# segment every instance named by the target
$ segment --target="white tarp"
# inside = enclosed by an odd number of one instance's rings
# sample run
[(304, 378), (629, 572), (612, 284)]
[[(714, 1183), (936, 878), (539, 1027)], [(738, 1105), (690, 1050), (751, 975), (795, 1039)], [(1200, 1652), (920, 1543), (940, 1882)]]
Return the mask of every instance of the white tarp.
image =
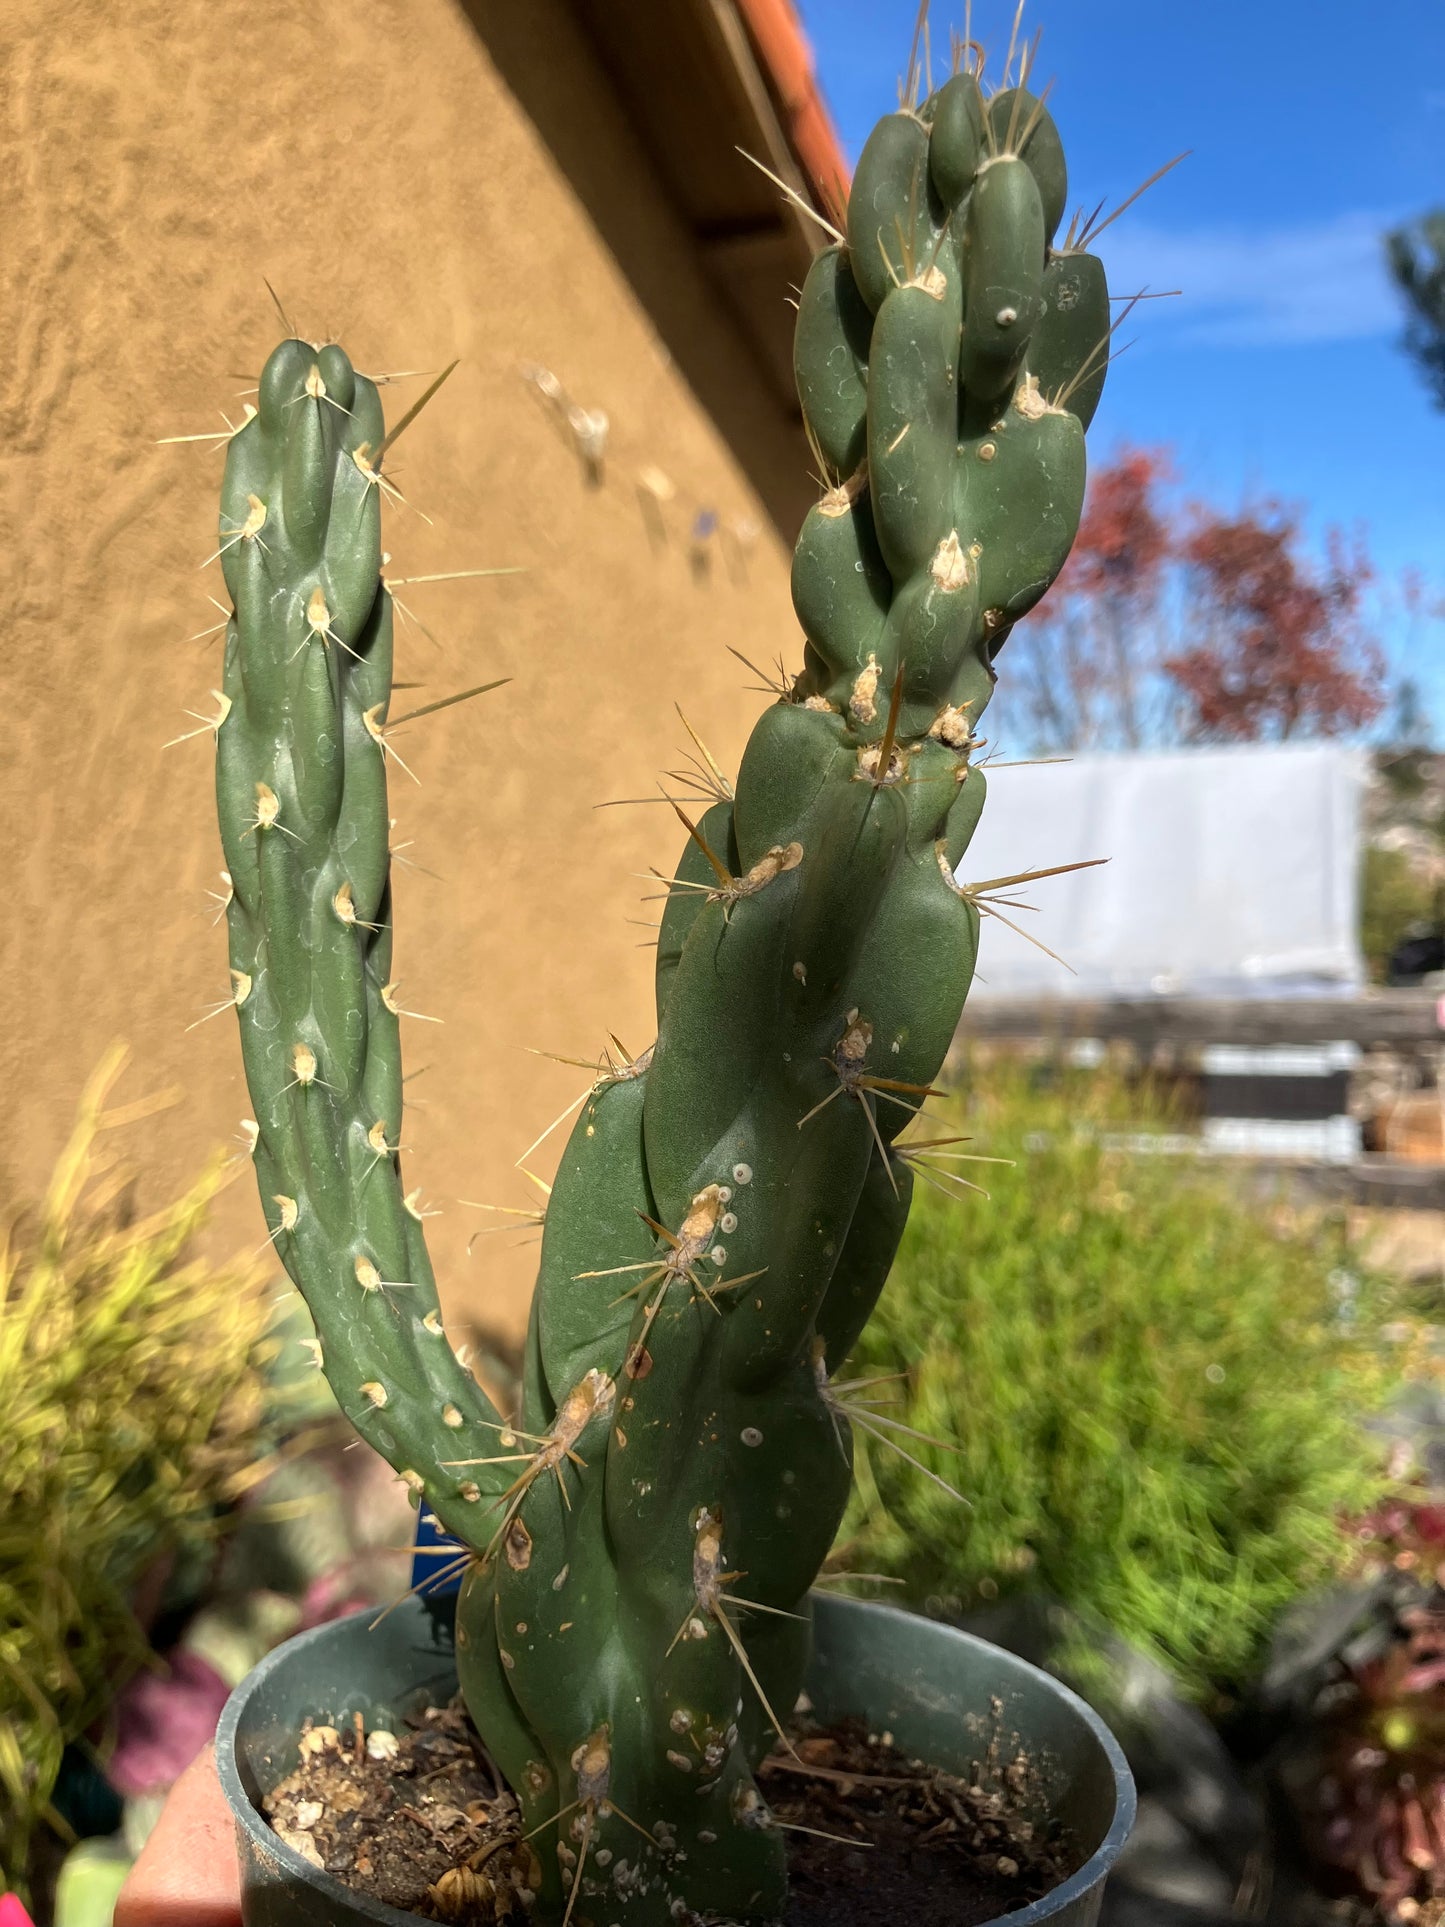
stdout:
[(1004, 913), (1068, 961), (1075, 976), (992, 917), (984, 917), (975, 997), (1348, 994), (1365, 980), (1357, 933), (1359, 809), (1366, 768), (1364, 753), (1334, 745), (1284, 746), (1082, 755), (1065, 764), (999, 769), (990, 777), (988, 807), (958, 874), (963, 884), (1103, 856), (1107, 866), (1046, 879), (1007, 892), (1039, 906), (1035, 914), (1002, 906)]

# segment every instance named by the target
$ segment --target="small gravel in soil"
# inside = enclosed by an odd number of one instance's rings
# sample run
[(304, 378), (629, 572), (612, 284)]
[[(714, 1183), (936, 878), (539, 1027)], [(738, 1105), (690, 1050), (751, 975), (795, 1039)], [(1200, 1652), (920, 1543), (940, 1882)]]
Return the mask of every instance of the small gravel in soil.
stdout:
[(301, 1765), (264, 1801), (265, 1812), (281, 1839), (349, 1888), (428, 1919), (477, 1927), (526, 1918), (541, 1871), (531, 1846), (522, 1841), (518, 1804), (493, 1767), (458, 1699), (446, 1708), (431, 1707), (396, 1734), (362, 1733), (359, 1715), (353, 1731), (313, 1726), (301, 1736)]
[[(851, 1721), (823, 1731), (806, 1719), (794, 1726), (794, 1759), (777, 1748), (759, 1771), (769, 1804), (788, 1834), (790, 1893), (785, 1927), (978, 1927), (1041, 1896), (1066, 1877), (1079, 1858), (1066, 1841), (1020, 1817), (1039, 1803), (1033, 1763), (1004, 1743), (995, 1702), (995, 1731), (986, 1762), (988, 1789), (907, 1760), (887, 1734), (873, 1736)], [(518, 1804), (493, 1766), (459, 1698), (444, 1708), (430, 1707), (393, 1733), (315, 1726), (302, 1734), (300, 1766), (265, 1800), (265, 1812), (282, 1840), (350, 1888), (425, 1919), (472, 1927), (527, 1921), (541, 1869), (533, 1846), (522, 1839)]]

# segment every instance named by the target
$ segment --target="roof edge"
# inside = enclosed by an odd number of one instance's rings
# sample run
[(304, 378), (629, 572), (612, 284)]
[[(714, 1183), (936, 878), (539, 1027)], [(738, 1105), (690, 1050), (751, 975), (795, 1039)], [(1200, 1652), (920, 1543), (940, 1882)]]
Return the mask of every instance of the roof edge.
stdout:
[(779, 111), (783, 132), (821, 211), (837, 221), (846, 208), (850, 173), (837, 130), (817, 80), (813, 49), (791, 0), (734, 0), (750, 39), (761, 71)]

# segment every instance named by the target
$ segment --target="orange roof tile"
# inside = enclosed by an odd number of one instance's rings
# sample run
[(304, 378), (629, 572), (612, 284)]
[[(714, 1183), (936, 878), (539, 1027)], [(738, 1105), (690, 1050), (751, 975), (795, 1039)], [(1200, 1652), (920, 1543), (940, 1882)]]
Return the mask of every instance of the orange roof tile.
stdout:
[(846, 205), (849, 172), (838, 133), (817, 81), (812, 49), (791, 0), (737, 0), (737, 5), (779, 107), (786, 134), (800, 164), (823, 209), (836, 214)]

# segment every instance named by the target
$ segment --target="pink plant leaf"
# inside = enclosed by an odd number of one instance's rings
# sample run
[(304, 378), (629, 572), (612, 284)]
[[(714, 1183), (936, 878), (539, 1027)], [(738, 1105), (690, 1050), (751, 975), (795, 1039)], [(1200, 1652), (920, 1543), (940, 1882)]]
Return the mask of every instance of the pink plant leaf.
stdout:
[(1403, 1693), (1410, 1694), (1430, 1691), (1445, 1682), (1445, 1658), (1435, 1658), (1412, 1667), (1403, 1674), (1399, 1682), (1399, 1690)]
[(1416, 1798), (1406, 1798), (1402, 1807), (1404, 1859), (1413, 1867), (1423, 1871), (1432, 1869), (1437, 1865), (1436, 1853), (1430, 1840), (1422, 1807)]
[(139, 1675), (123, 1689), (116, 1706), (117, 1738), (106, 1772), (111, 1785), (123, 1796), (131, 1797), (169, 1787), (214, 1736), (219, 1716), (230, 1691), (227, 1684), (209, 1663), (197, 1655), (181, 1649), (169, 1656), (163, 1670)]

